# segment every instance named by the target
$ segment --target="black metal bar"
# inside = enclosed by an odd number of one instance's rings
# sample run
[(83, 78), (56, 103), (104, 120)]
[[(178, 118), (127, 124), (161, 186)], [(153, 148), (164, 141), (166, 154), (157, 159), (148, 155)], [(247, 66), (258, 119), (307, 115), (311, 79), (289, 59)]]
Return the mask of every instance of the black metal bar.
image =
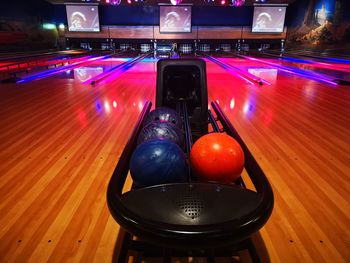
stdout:
[(214, 132), (220, 132), (220, 129), (211, 111), (209, 109), (208, 112), (209, 120), (213, 128)]
[[(221, 132), (219, 127), (211, 111), (209, 109), (208, 112), (209, 120), (213, 128), (214, 132)], [(240, 176), (235, 182), (235, 184), (245, 188), (245, 186), (244, 182)]]
[(166, 248), (164, 248), (163, 251), (163, 263), (171, 263), (171, 250)]
[[(217, 257), (230, 257), (238, 254), (238, 252), (244, 250), (248, 250), (250, 256), (254, 262), (260, 262), (259, 257), (252, 241), (250, 238), (241, 242), (236, 245), (231, 247), (211, 249), (201, 250), (188, 250), (168, 249), (138, 240), (132, 240), (130, 234), (126, 233), (122, 244), (120, 253), (118, 258), (119, 260), (122, 258), (126, 259), (129, 251), (133, 251), (139, 253), (141, 252), (145, 257), (150, 257), (150, 258), (167, 256), (168, 257), (207, 257), (207, 260), (212, 262)], [(124, 263), (126, 261), (117, 261), (120, 263)]]
[(248, 243), (248, 248), (249, 254), (253, 263), (261, 263), (261, 262), (260, 258), (258, 254), (251, 238), (247, 241)]
[[(217, 257), (228, 257), (235, 254), (239, 251), (247, 249), (249, 244), (248, 240), (245, 240), (240, 243), (234, 246), (229, 247), (212, 249), (206, 250), (202, 249), (190, 250), (192, 249), (187, 250), (179, 249), (171, 249), (171, 257), (204, 257), (211, 254)], [(146, 257), (162, 257), (164, 253), (163, 247), (138, 240), (130, 240), (128, 249), (130, 250), (128, 251), (143, 252)]]
[[(189, 118), (187, 108), (186, 101), (182, 100), (180, 103), (180, 111), (183, 118), (184, 127), (185, 135), (185, 141), (186, 151), (188, 159), (189, 159), (190, 154), (193, 142), (190, 124), (189, 123)], [(190, 165), (188, 165), (189, 181), (190, 183), (192, 180), (192, 178)]]
[(208, 249), (206, 252), (207, 263), (215, 263), (215, 254), (214, 249)]
[(122, 243), (119, 256), (118, 257), (118, 263), (125, 263), (127, 262), (129, 247), (131, 239), (131, 234), (125, 232)]

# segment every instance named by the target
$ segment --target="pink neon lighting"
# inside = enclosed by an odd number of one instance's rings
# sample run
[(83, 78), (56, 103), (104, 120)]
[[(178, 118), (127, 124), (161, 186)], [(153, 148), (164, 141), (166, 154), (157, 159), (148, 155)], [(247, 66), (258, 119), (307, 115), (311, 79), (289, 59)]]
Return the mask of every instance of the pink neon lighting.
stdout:
[(264, 63), (268, 65), (273, 66), (283, 71), (300, 76), (305, 77), (307, 77), (314, 80), (318, 80), (330, 84), (334, 85), (338, 85), (337, 83), (319, 74), (309, 73), (301, 72), (297, 72), (301, 70), (295, 69), (289, 69), (285, 67), (278, 64), (266, 61), (267, 60), (252, 58), (254, 57), (244, 56), (240, 56), (249, 60)]

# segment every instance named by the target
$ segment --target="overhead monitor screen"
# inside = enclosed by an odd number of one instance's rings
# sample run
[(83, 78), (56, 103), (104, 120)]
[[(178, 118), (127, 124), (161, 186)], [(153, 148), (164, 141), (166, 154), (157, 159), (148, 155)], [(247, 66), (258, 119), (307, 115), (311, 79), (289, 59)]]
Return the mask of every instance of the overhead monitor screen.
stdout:
[(285, 15), (286, 11), (286, 6), (255, 6), (254, 9), (253, 23), (252, 28), (252, 32), (271, 33), (279, 33), (283, 32), (284, 28)]
[(160, 6), (160, 32), (163, 33), (187, 33), (191, 32), (191, 6)]
[(69, 31), (74, 32), (100, 32), (99, 17), (98, 10), (98, 6), (94, 5), (66, 5), (67, 18)]

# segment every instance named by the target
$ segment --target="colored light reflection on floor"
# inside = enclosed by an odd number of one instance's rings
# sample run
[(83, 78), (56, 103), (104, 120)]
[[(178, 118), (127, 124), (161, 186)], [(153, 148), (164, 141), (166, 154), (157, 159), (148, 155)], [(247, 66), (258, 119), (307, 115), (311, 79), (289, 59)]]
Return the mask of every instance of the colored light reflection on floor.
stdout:
[(324, 61), (332, 62), (337, 63), (345, 64), (350, 65), (350, 60), (337, 58), (318, 58)]
[(80, 82), (84, 82), (104, 72), (104, 68), (102, 67), (80, 67), (74, 69), (74, 78), (79, 80)]
[[(271, 85), (271, 83), (264, 78), (251, 73), (244, 67), (240, 67), (242, 63), (237, 63), (237, 59), (236, 59), (232, 61), (232, 59), (223, 59), (221, 58), (216, 60), (220, 61), (226, 65), (221, 65), (223, 66), (234, 75), (235, 75), (240, 78), (243, 79), (250, 84), (257, 85), (257, 84), (261, 85), (265, 84), (266, 85)], [(223, 61), (227, 60), (226, 61), (226, 62)]]
[(313, 61), (297, 59), (287, 57), (283, 57), (282, 60), (278, 60), (278, 62), (288, 65), (292, 66), (306, 70), (313, 71), (318, 71), (322, 74), (323, 72), (327, 74), (333, 75), (337, 74), (341, 76), (334, 76), (336, 78), (346, 78), (346, 75), (342, 76), (341, 75), (340, 72), (343, 72), (350, 73), (350, 68), (345, 68), (338, 64)]
[(270, 81), (271, 82), (275, 82), (277, 78), (278, 72), (278, 70), (273, 68), (248, 68), (248, 72), (256, 76)]
[(131, 58), (109, 58), (104, 61), (120, 61), (125, 62), (131, 60)]
[(15, 83), (22, 83), (45, 78), (59, 73), (76, 67), (81, 64), (89, 62), (101, 60), (105, 58), (107, 56), (99, 57), (93, 57), (89, 56), (88, 59), (74, 63), (73, 63), (69, 65), (58, 68), (51, 69), (46, 71), (23, 78), (20, 80)]
[(254, 57), (246, 56), (242, 56), (245, 58), (249, 60), (263, 63), (277, 68), (280, 70), (293, 74), (306, 78), (311, 79), (329, 84), (334, 85), (339, 85), (334, 80), (329, 78), (326, 76), (307, 71), (292, 67), (282, 66), (276, 63), (271, 62), (264, 59), (252, 58)]

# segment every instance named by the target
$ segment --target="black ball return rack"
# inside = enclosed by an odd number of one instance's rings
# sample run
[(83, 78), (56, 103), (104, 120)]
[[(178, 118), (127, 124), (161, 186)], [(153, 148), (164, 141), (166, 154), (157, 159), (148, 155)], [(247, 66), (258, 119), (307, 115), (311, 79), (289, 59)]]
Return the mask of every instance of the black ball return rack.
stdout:
[(241, 178), (230, 184), (224, 184), (212, 182), (198, 182), (191, 174), (191, 170), (189, 165), (189, 181), (185, 183), (175, 183), (158, 185), (138, 189), (133, 186), (130, 191), (122, 193), (129, 170), (129, 162), (132, 154), (137, 145), (137, 139), (142, 127), (143, 122), (152, 107), (151, 101), (146, 103), (133, 130), (110, 180), (107, 191), (107, 201), (109, 209), (113, 217), (126, 232), (123, 237), (117, 261), (121, 263), (127, 262), (129, 251), (136, 251), (144, 257), (163, 257), (163, 262), (170, 262), (172, 257), (206, 257), (208, 262), (214, 262), (215, 257), (228, 257), (236, 255), (238, 251), (247, 250), (253, 262), (261, 262), (251, 238), (267, 221), (271, 214), (274, 201), (272, 189), (264, 173), (240, 136), (220, 107), (217, 102), (211, 102), (211, 106), (216, 116), (208, 109), (205, 61), (198, 59), (167, 59), (158, 61), (157, 68), (157, 78), (156, 107), (167, 106), (177, 110), (183, 121), (183, 130), (185, 138), (185, 153), (188, 158), (193, 141), (208, 132), (209, 122), (213, 132), (224, 132), (231, 136), (239, 142), (245, 154), (245, 170), (256, 190), (247, 189)]

